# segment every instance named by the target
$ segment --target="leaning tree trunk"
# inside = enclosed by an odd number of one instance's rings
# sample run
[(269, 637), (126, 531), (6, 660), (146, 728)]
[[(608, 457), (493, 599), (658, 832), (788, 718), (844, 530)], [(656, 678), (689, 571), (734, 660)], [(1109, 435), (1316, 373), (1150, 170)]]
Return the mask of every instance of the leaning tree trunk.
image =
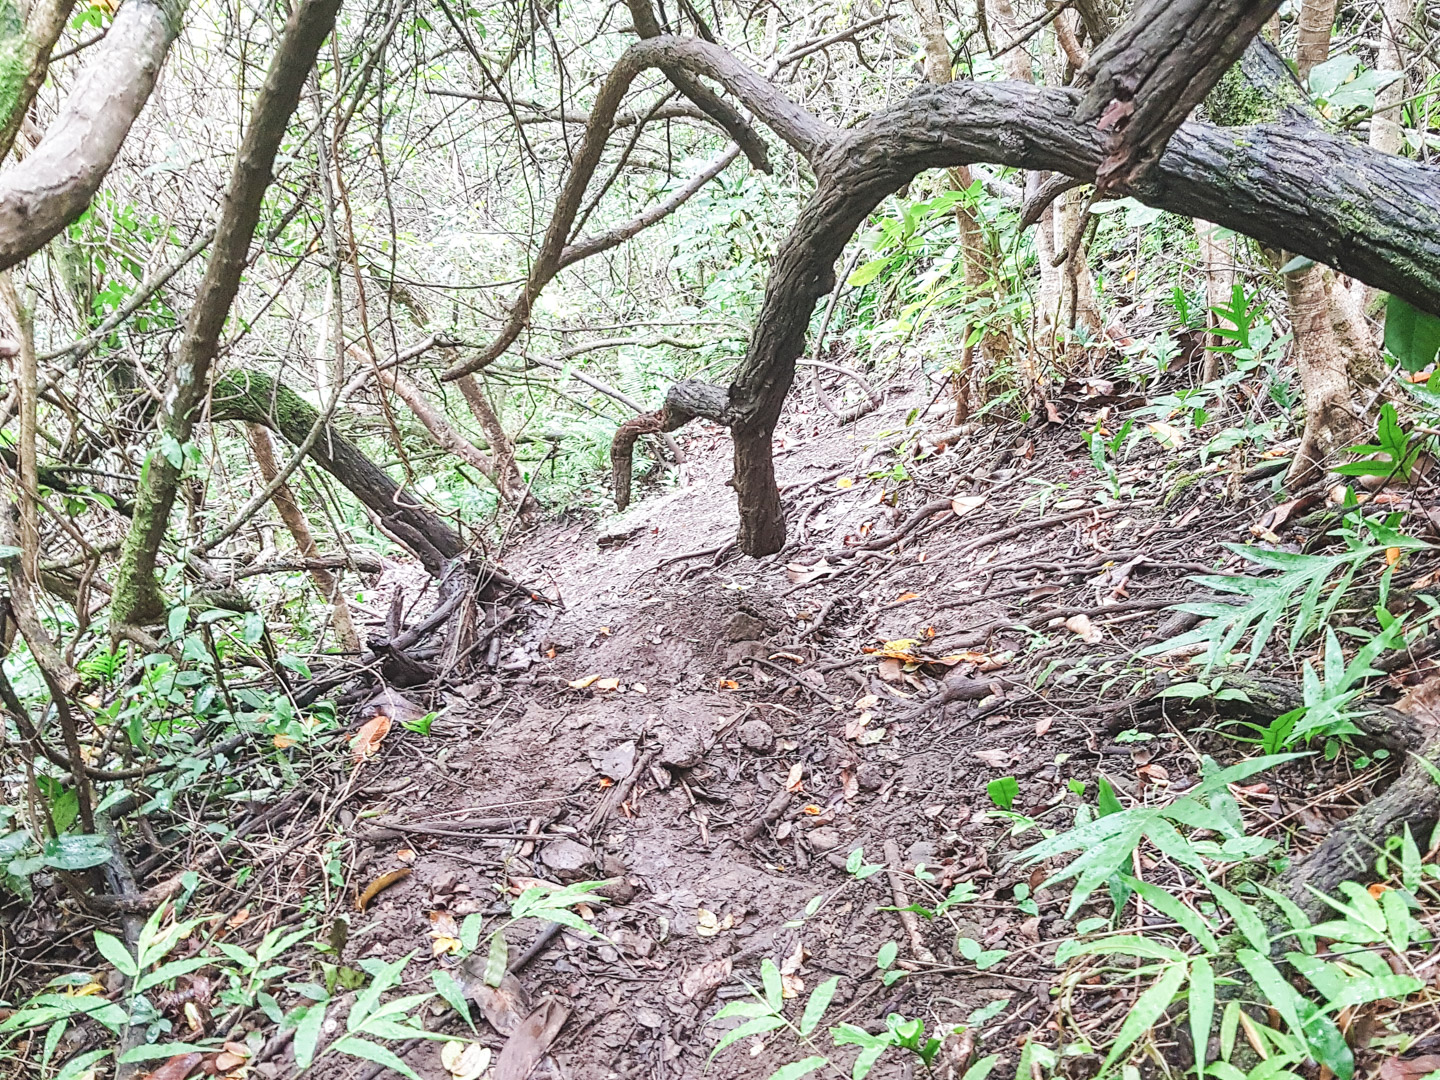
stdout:
[[(406, 496), (398, 484), (347, 438), (326, 423), (310, 451), (311, 458), (334, 477), (374, 514), (382, 529), (416, 555), (431, 576), (441, 577), (450, 562), (465, 551), (460, 537), (444, 520)], [(264, 425), (297, 446), (305, 442), (318, 417), (317, 411), (295, 392), (267, 376), (252, 372), (228, 373), (216, 381), (209, 415), (212, 421), (239, 421)]]
[(130, 0), (121, 6), (95, 56), (72, 89), (38, 146), (22, 161), (0, 174), (0, 269), (9, 268), (40, 249), (86, 209), (117, 156), (131, 126), (146, 103), (168, 51), (180, 30), (186, 0)]
[(160, 422), (161, 438), (149, 453), (137, 494), (135, 513), (123, 543), (112, 602), (112, 618), (119, 623), (147, 623), (159, 619), (165, 607), (155, 576), (156, 559), (165, 534), (184, 462), (175, 464), (159, 445), (165, 438), (182, 447), (187, 444), (209, 390), (211, 367), (243, 273), (276, 156), (307, 75), (322, 44), (332, 31), (341, 0), (302, 0), (293, 9), (254, 104), (234, 164), (210, 258), (178, 348)]

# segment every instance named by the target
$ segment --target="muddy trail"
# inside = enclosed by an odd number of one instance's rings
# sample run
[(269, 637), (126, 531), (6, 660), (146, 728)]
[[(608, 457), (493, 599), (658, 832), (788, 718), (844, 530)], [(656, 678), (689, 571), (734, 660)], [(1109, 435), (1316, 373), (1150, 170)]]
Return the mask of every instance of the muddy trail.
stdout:
[[(601, 937), (527, 918), (508, 929), (510, 977), (485, 1000), (481, 1040), (496, 1049), (521, 1039), (551, 1077), (762, 1077), (807, 1052), (784, 1032), (744, 1040), (708, 1063), (711, 1048), (736, 1019), (711, 1022), (717, 1010), (761, 987), (760, 963), (774, 961), (789, 998), (839, 976), (827, 1024), (845, 1021), (877, 1033), (890, 1013), (925, 1019), (928, 1031), (970, 1025), (969, 1043), (943, 1046), (935, 1075), (958, 1075), (980, 1046), (1012, 1063), (1027, 1040), (1056, 1025), (1054, 950), (1093, 909), (1066, 918), (1067, 888), (1039, 889), (1049, 870), (1018, 857), (1040, 834), (1017, 837), (1004, 810), (1064, 829), (1103, 775), (1125, 801), (1194, 786), (1201, 752), (1232, 760), (1244, 754), (1178, 701), (1155, 700), (1171, 671), (1136, 654), (1197, 621), (1166, 609), (1197, 594), (1189, 575), (1238, 566), (1227, 544), (1274, 526), (1275, 465), (1234, 455), (1187, 474), (1158, 438), (1142, 440), (1109, 477), (1098, 471), (1081, 436), (1124, 394), (1100, 381), (1066, 387), (1048, 424), (949, 430), (924, 395), (892, 390), (882, 408), (847, 428), (795, 409), (777, 431), (778, 476), (790, 510), (792, 544), (776, 558), (754, 561), (734, 554), (729, 444), (722, 431), (690, 430), (678, 483), (642, 488), (626, 515), (553, 522), (504, 565), (553, 601), (500, 656), (501, 672), (420, 703), (443, 709), (426, 739), (396, 729), (355, 785), (340, 819), (351, 827), (346, 885), (399, 878), (351, 918), (346, 962), (420, 954), (406, 981), (424, 991), (433, 965), (476, 988), (485, 947), (462, 966), (430, 955), (469, 913), (505, 914), (516, 893), (535, 883), (605, 882), (601, 900), (578, 909)], [(1300, 836), (1320, 836), (1361, 802), (1378, 776), (1336, 777), (1310, 766), (1240, 796), (1270, 820), (1298, 814)], [(1067, 1016), (1114, 1027), (1134, 999), (1121, 990), (1068, 1002)], [(447, 1077), (437, 1044), (408, 1043), (403, 1058), (425, 1078)], [(854, 1047), (833, 1048), (822, 1028), (823, 1052), (848, 1071)], [(939, 901), (964, 881), (974, 885), (967, 902), (946, 908)], [(871, 1076), (910, 1075), (906, 1063), (885, 1060)], [(515, 1034), (522, 1017), (543, 1015), (549, 1026)], [(352, 1065), (333, 1074), (377, 1076), (382, 1066)], [(285, 1075), (282, 1055), (257, 1067)]]

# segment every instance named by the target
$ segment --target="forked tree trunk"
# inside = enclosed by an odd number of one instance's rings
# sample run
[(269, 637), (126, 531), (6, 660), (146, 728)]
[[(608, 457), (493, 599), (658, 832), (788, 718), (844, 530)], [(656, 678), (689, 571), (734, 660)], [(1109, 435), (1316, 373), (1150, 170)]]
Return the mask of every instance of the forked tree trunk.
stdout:
[[(347, 652), (359, 653), (360, 644), (338, 576), (316, 565), (309, 572), (315, 586), (331, 605), (333, 626), (340, 646)], [(270, 498), (295, 542), (297, 551), (306, 560), (320, 557), (320, 551), (311, 533), (305, 515), (288, 484), (281, 483)], [(278, 473), (269, 431), (264, 425), (252, 422), (246, 424), (247, 434), (263, 483), (270, 484)]]

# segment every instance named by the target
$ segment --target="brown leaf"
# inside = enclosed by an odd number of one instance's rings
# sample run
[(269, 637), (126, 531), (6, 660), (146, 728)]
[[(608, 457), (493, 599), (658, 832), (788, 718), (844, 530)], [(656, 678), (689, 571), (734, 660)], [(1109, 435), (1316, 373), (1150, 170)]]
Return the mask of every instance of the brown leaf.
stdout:
[(784, 787), (786, 791), (793, 793), (803, 790), (803, 782), (804, 762), (796, 762), (789, 769)]
[(361, 763), (376, 753), (381, 743), (390, 730), (392, 723), (390, 716), (384, 713), (378, 713), (365, 723), (351, 739), (350, 745), (356, 764)]
[(1000, 749), (974, 751), (974, 756), (984, 763), (994, 768), (1005, 768), (1010, 764), (1011, 756), (1008, 751)]
[(1379, 1071), (1379, 1080), (1417, 1080), (1440, 1068), (1440, 1055), (1423, 1055), (1407, 1059), (1396, 1057), (1388, 1058), (1382, 1062)]
[(513, 974), (506, 974), (497, 988), (484, 983), (482, 979), (476, 979), (471, 995), (483, 1012), (486, 1019), (497, 1032), (507, 1036), (518, 1028), (530, 1011), (529, 1000), (523, 986)]
[(1103, 640), (1103, 632), (1092, 623), (1088, 616), (1080, 613), (1065, 620), (1064, 626), (1083, 639), (1086, 643), (1095, 644)]
[(526, 1080), (552, 1044), (569, 1016), (569, 1010), (553, 999), (544, 1003), (534, 1012), (510, 1035), (495, 1064), (494, 1080)]
[(733, 964), (729, 956), (702, 965), (688, 972), (680, 981), (680, 990), (685, 997), (702, 1004), (722, 985), (727, 981), (732, 971)]
[(881, 679), (887, 682), (894, 683), (903, 681), (903, 672), (900, 660), (888, 657), (881, 660), (878, 666), (878, 673)]
[(206, 1055), (199, 1052), (188, 1052), (172, 1056), (163, 1064), (146, 1076), (145, 1080), (186, 1080), (200, 1065)]
[(970, 513), (986, 503), (987, 496), (983, 495), (955, 497), (951, 501), (951, 510), (958, 518)]
[(1037, 737), (1045, 735), (1053, 724), (1054, 716), (1047, 716), (1036, 721), (1034, 731)]
[(371, 900), (382, 891), (408, 877), (412, 872), (410, 868), (406, 867), (394, 870), (381, 875), (372, 881), (357, 897), (356, 906), (358, 910), (364, 911)]

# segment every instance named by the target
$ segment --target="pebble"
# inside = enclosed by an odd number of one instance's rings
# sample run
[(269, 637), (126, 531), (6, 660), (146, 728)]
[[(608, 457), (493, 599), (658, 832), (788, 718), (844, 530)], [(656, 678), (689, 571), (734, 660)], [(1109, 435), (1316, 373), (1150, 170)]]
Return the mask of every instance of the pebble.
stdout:
[(757, 754), (768, 754), (773, 752), (776, 740), (776, 734), (769, 724), (761, 720), (751, 720), (741, 725), (738, 731), (739, 738), (743, 746)]
[(872, 791), (878, 790), (883, 786), (885, 778), (883, 768), (876, 762), (862, 762), (859, 767), (856, 776), (859, 787), (863, 790)]
[(831, 851), (839, 847), (841, 843), (841, 838), (838, 830), (828, 826), (824, 826), (813, 829), (808, 833), (806, 838), (811, 848), (817, 852), (824, 852)]
[(540, 859), (547, 866), (561, 875), (579, 873), (590, 868), (594, 861), (594, 856), (590, 849), (567, 837), (545, 844), (540, 853)]
[(669, 768), (682, 769), (692, 768), (701, 762), (704, 752), (704, 746), (698, 736), (693, 732), (685, 732), (674, 737), (665, 744), (659, 757), (660, 764)]

